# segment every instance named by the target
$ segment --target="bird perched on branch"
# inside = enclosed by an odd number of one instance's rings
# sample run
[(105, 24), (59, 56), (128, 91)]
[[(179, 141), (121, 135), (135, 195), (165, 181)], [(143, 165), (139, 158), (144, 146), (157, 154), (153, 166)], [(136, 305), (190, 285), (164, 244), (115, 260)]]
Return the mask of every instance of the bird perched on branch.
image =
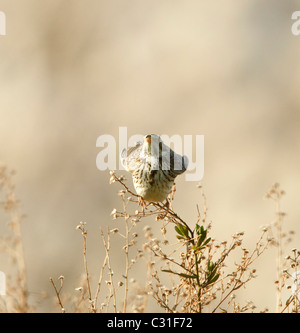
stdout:
[(137, 194), (145, 200), (149, 202), (162, 202), (166, 199), (170, 192), (174, 183), (176, 177), (186, 171), (188, 164), (188, 158), (175, 153), (173, 150), (163, 143), (162, 139), (157, 134), (145, 135), (143, 142), (139, 141), (135, 146), (123, 150), (121, 154), (121, 162), (124, 168), (132, 174), (133, 182)]

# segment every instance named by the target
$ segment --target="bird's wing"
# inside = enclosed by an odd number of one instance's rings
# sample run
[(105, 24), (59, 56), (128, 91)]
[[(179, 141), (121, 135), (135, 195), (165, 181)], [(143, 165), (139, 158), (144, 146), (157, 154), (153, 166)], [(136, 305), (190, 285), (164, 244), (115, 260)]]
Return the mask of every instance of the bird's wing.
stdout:
[(138, 141), (135, 146), (124, 149), (121, 153), (121, 161), (122, 165), (127, 171), (132, 172), (137, 169), (141, 162), (140, 157), (142, 150), (143, 143), (140, 141)]
[(182, 156), (176, 153), (171, 149), (169, 147), (169, 151), (168, 149), (164, 152), (162, 154), (162, 168), (166, 170), (170, 170), (176, 176), (180, 175), (181, 174), (187, 170), (188, 164), (188, 157), (186, 156)]

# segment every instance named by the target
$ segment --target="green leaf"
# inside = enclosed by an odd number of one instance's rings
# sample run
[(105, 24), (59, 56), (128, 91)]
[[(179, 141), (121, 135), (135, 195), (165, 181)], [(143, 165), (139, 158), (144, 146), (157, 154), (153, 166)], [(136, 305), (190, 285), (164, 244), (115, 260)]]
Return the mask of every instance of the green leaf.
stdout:
[(178, 234), (183, 235), (184, 235), (182, 231), (177, 224), (175, 227), (175, 230)]
[(211, 275), (215, 275), (217, 271), (217, 268), (219, 267), (215, 267), (213, 271), (212, 270)]
[(177, 239), (185, 239), (185, 237), (176, 235)]
[(202, 245), (203, 247), (209, 243), (211, 239), (210, 236)]
[(167, 272), (170, 273), (183, 277), (188, 278), (195, 279), (198, 277), (195, 275), (190, 275), (188, 274), (175, 272), (170, 270), (166, 270), (162, 269), (163, 272)]
[(217, 281), (220, 275), (221, 274), (217, 274), (212, 278), (211, 278), (207, 284), (207, 285), (210, 284), (211, 284)]
[(175, 227), (176, 232), (181, 235), (184, 236), (186, 237), (184, 238), (188, 238), (188, 229), (185, 225), (178, 223)]
[(215, 267), (215, 265), (212, 261), (208, 260), (208, 271), (211, 272)]
[(208, 230), (203, 230), (202, 234), (201, 235), (198, 240), (197, 245), (198, 246), (200, 246), (206, 237), (207, 231)]
[(207, 235), (207, 229), (204, 229), (204, 227), (197, 224), (196, 225), (196, 232), (198, 237), (197, 238), (197, 243), (196, 243), (198, 248), (204, 244), (201, 244), (205, 241), (205, 242), (205, 246), (211, 239), (210, 237), (209, 240), (204, 240), (206, 239)]
[(200, 225), (196, 224), (196, 232), (199, 236), (202, 232), (203, 226), (198, 226)]

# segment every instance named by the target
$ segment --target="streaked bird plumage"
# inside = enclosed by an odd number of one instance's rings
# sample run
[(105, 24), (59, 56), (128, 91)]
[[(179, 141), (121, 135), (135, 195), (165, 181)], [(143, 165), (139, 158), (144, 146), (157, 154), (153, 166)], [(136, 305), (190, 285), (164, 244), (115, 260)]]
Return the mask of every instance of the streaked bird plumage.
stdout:
[(188, 164), (188, 160), (186, 156), (182, 156), (176, 153), (166, 145), (163, 142), (159, 136), (155, 134), (146, 135), (143, 142), (137, 142), (135, 146), (123, 150), (121, 154), (121, 161), (124, 168), (132, 174), (133, 182), (137, 194), (147, 201), (152, 202), (161, 202), (166, 199), (171, 190), (176, 177), (186, 171)]

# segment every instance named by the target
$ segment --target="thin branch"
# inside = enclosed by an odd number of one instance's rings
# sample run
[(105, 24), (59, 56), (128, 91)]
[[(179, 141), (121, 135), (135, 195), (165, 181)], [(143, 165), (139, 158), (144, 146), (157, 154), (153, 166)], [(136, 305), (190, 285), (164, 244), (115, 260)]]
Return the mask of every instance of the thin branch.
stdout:
[(111, 293), (109, 296), (107, 303), (107, 309), (111, 298), (113, 298), (113, 305), (115, 314), (117, 312), (116, 301), (116, 294), (114, 285), (113, 280), (113, 272), (111, 266), (110, 258), (109, 254), (110, 248), (110, 232), (108, 226), (107, 228), (107, 241), (106, 241), (103, 233), (101, 233), (102, 238), (106, 253), (107, 257), (107, 265), (109, 273), (110, 279), (109, 283), (111, 286), (111, 288), (109, 288)]
[[(108, 253), (106, 251), (106, 255), (104, 259), (103, 264), (101, 268), (98, 283), (97, 288), (95, 294), (94, 300), (94, 304), (93, 306), (96, 312), (97, 307), (97, 304), (98, 298), (101, 288), (103, 277), (104, 270), (107, 264), (108, 257)], [(101, 235), (103, 235), (104, 236), (102, 231), (100, 228)]]
[(91, 292), (89, 277), (87, 260), (86, 247), (87, 231), (85, 228), (86, 223), (84, 222), (80, 222), (76, 229), (81, 230), (83, 238), (83, 253), (84, 263), (86, 282), (87, 284), (88, 296), (89, 301), (92, 305), (91, 311), (95, 312), (94, 305), (94, 303), (92, 303)]
[(59, 291), (58, 291), (52, 278), (53, 277), (50, 277), (50, 281), (54, 289), (58, 302), (59, 305), (63, 314), (64, 313), (66, 312), (61, 300), (60, 295), (60, 293), (62, 286), (61, 287)]

